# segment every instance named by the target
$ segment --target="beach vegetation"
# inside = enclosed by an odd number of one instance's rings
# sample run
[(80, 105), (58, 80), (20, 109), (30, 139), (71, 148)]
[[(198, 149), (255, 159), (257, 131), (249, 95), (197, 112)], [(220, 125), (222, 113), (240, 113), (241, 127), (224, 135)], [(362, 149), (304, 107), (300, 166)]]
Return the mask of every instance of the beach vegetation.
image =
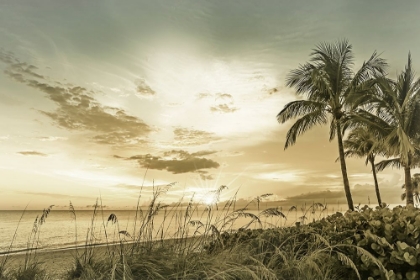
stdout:
[(329, 136), (330, 142), (337, 136), (339, 157), (345, 193), (349, 209), (354, 211), (354, 206), (349, 183), (343, 144), (343, 136), (346, 124), (356, 108), (353, 103), (367, 92), (374, 90), (376, 76), (385, 74), (386, 62), (374, 52), (371, 56), (356, 72), (352, 70), (354, 58), (352, 46), (348, 41), (344, 40), (334, 43), (321, 43), (312, 51), (310, 61), (291, 71), (287, 78), (287, 86), (295, 88), (297, 96), (306, 98), (288, 103), (277, 115), (277, 119), (281, 124), (297, 118), (286, 135), (285, 149), (296, 143), (297, 137), (306, 132), (315, 126), (329, 124), (330, 128)]
[(348, 136), (346, 140), (344, 140), (345, 156), (348, 157), (352, 156), (361, 157), (366, 157), (365, 164), (370, 164), (372, 172), (374, 183), (375, 191), (379, 207), (382, 206), (382, 202), (380, 193), (375, 164), (375, 160), (377, 155), (385, 155), (385, 149), (382, 140), (378, 138), (365, 127), (360, 127), (351, 131)]
[[(235, 198), (209, 205), (205, 203), (194, 203), (190, 197), (188, 204), (181, 203), (170, 206), (163, 205), (158, 198), (165, 194), (165, 189), (156, 187), (153, 198), (146, 207), (139, 207), (137, 228), (130, 229), (121, 227), (116, 212), (104, 217), (101, 199), (97, 201), (92, 213), (91, 227), (95, 227), (98, 221), (108, 242), (98, 244), (93, 236), (95, 231), (89, 227), (84, 244), (75, 250), (73, 264), (61, 279), (246, 279), (417, 279), (420, 268), (420, 210), (411, 206), (391, 209), (387, 207), (357, 207), (358, 211), (337, 212), (330, 215), (326, 204), (316, 203), (300, 206), (302, 215), (287, 225), (283, 221), (293, 218), (299, 207), (293, 205), (286, 213), (279, 207), (262, 209), (256, 214), (244, 208), (235, 209)], [(13, 268), (7, 262), (1, 279), (55, 279), (56, 275), (48, 271), (48, 263), (39, 262), (36, 252), (41, 248), (35, 247), (28, 251), (31, 255), (30, 261)], [(164, 216), (164, 222), (156, 224), (155, 220), (158, 215)], [(72, 203), (69, 209), (71, 215), (78, 215)], [(51, 208), (43, 211), (45, 221)], [(267, 222), (266, 217), (275, 218), (276, 222)], [(168, 230), (171, 224), (177, 226), (175, 231)], [(226, 187), (220, 187), (215, 192), (222, 192)], [(119, 238), (117, 242), (110, 242), (115, 237)], [(256, 200), (250, 200), (250, 206)]]

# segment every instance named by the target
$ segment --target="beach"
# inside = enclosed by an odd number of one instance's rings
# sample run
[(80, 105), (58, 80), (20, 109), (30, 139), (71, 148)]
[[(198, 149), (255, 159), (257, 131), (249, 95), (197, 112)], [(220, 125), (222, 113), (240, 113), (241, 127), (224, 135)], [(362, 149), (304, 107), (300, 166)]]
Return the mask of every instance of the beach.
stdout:
[[(51, 280), (62, 280), (67, 272), (75, 266), (76, 248), (66, 248), (65, 249), (41, 250), (36, 252), (36, 261), (39, 263), (41, 268), (46, 270)], [(19, 269), (19, 267), (23, 267), (25, 259), (26, 254), (24, 253), (10, 254), (6, 266), (7, 267), (6, 271), (15, 270)], [(97, 246), (93, 248), (95, 256), (105, 256), (107, 248), (107, 246)], [(85, 249), (82, 247), (78, 248), (79, 254)], [(1, 263), (6, 256), (0, 256), (0, 261)], [(112, 247), (117, 245), (109, 245)]]
[[(71, 269), (75, 267), (75, 261), (76, 253), (80, 258), (87, 248), (93, 252), (94, 259), (99, 260), (106, 258), (110, 251), (115, 256), (119, 255), (121, 249), (120, 244), (116, 243), (112, 244), (99, 244), (86, 247), (85, 246), (61, 248), (57, 249), (41, 249), (36, 251), (32, 251), (31, 258), (31, 263), (34, 263), (34, 259), (40, 266), (40, 268), (46, 271), (49, 280), (59, 280), (66, 279), (66, 275)], [(162, 246), (169, 248), (180, 244), (184, 248), (190, 247), (191, 248), (195, 246), (195, 241), (200, 242), (198, 237), (183, 238), (185, 239), (173, 238), (153, 241), (153, 246), (154, 248)], [(6, 274), (10, 271), (15, 271), (24, 266), (26, 251), (8, 254), (8, 259), (6, 265)], [(131, 249), (135, 242), (124, 242), (123, 245), (124, 250), (128, 255), (127, 249)], [(0, 255), (0, 265), (7, 255), (5, 254)], [(140, 246), (144, 246), (146, 243), (140, 241)]]

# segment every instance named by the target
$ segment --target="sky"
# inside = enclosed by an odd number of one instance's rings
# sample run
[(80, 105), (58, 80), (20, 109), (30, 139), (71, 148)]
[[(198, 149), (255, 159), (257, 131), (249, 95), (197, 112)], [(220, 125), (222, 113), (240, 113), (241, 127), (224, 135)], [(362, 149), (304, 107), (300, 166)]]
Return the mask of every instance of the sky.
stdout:
[[(106, 207), (118, 209), (134, 208), (142, 185), (142, 203), (149, 201), (154, 190), (161, 188), (166, 191), (162, 198), (167, 203), (193, 198), (197, 201), (206, 201), (215, 189), (226, 184), (221, 199), (234, 197), (249, 199), (268, 193), (272, 194), (267, 200), (281, 200), (293, 203), (309, 201), (346, 203), (339, 164), (337, 143), (328, 141), (327, 127), (317, 127), (299, 138), (294, 146), (284, 150), (285, 136), (292, 123), (279, 124), (275, 117), (287, 103), (296, 99), (294, 89), (285, 86), (287, 73), (308, 61), (312, 49), (320, 42), (333, 42), (346, 38), (353, 46), (356, 70), (376, 49), (389, 64), (388, 73), (393, 78), (403, 67), (411, 50), (414, 69), (420, 69), (420, 39), (418, 35), (420, 4), (416, 1), (346, 1), (342, 0), (306, 1), (250, 1), (158, 0), (154, 1), (76, 0), (13, 0), (0, 3), (0, 209), (41, 209), (53, 205), (67, 208), (70, 200), (77, 209), (93, 205), (98, 197)], [(347, 162), (350, 182), (355, 204), (375, 203), (371, 170), (364, 165), (364, 160), (349, 158)], [(378, 174), (383, 201), (392, 204), (401, 203), (400, 197), (404, 171), (389, 169)]]

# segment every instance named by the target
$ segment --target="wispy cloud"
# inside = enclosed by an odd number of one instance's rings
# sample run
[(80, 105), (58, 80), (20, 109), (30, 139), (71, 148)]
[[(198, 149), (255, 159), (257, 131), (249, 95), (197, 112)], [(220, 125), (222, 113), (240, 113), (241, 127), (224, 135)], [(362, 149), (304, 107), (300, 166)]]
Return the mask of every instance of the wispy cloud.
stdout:
[(24, 194), (38, 196), (46, 197), (50, 197), (56, 199), (65, 199), (69, 200), (74, 199), (74, 200), (79, 199), (91, 199), (91, 197), (79, 196), (69, 195), (53, 193), (41, 192), (34, 192), (24, 191), (20, 191), (17, 193)]
[(231, 113), (237, 111), (235, 110), (239, 110), (235, 107), (231, 107), (230, 105), (226, 104), (218, 104), (220, 105), (210, 107), (210, 109), (213, 113), (214, 112)]
[(215, 98), (213, 103), (215, 104), (210, 107), (210, 111), (214, 112), (225, 113), (230, 113), (234, 112), (238, 110), (238, 108), (234, 106), (234, 99), (232, 95), (227, 93), (218, 93), (214, 94), (208, 93), (200, 93), (197, 95), (197, 99), (202, 100), (200, 99), (205, 99), (211, 97)]
[(172, 151), (167, 151), (162, 154), (166, 157), (182, 158), (195, 157), (199, 157), (214, 154), (216, 153), (216, 151), (206, 150), (196, 152), (192, 153), (188, 153), (187, 151), (181, 150), (170, 150)]
[(26, 156), (44, 156), (44, 157), (48, 155), (40, 152), (34, 151), (20, 151), (22, 152), (17, 152), (20, 154)]
[(122, 132), (112, 132), (104, 134), (97, 135), (91, 138), (91, 141), (96, 143), (98, 144), (115, 145), (113, 146), (123, 145), (123, 146), (127, 145), (142, 144), (149, 143), (149, 141), (138, 135), (138, 133), (130, 131), (124, 131)]
[(196, 172), (199, 174), (199, 175), (202, 181), (203, 180), (213, 180), (214, 178), (212, 174), (208, 174), (208, 173), (209, 172), (200, 170)]
[(111, 107), (101, 105), (94, 97), (95, 92), (79, 86), (75, 86), (71, 84), (63, 84), (59, 82), (51, 82), (42, 75), (36, 73), (37, 67), (20, 61), (11, 54), (0, 51), (0, 60), (8, 65), (5, 72), (8, 76), (21, 83), (45, 93), (47, 98), (56, 103), (58, 107), (55, 111), (51, 112), (40, 110), (38, 111), (53, 120), (54, 124), (59, 127), (70, 130), (79, 130), (90, 131), (98, 134), (91, 139), (96, 143), (113, 145), (120, 144), (129, 144), (141, 142), (152, 130), (150, 126), (140, 119), (130, 115), (122, 109)]
[(150, 97), (156, 95), (156, 92), (148, 85), (144, 79), (139, 79), (135, 81), (136, 87), (136, 91), (138, 95), (145, 97)]
[[(341, 204), (345, 205), (347, 204), (344, 191), (341, 186), (325, 190), (323, 190), (306, 192), (299, 195), (291, 196), (287, 197), (285, 201), (287, 204), (294, 205), (301, 205), (305, 203), (319, 202), (334, 205)], [(382, 180), (379, 184), (380, 191), (382, 199), (384, 202), (392, 204), (401, 203), (400, 197), (403, 192), (398, 181), (399, 176), (394, 176), (390, 181)], [(376, 204), (377, 202), (375, 191), (373, 184), (367, 183), (362, 184), (356, 184), (351, 188), (351, 192), (354, 203), (363, 205), (369, 203)], [(319, 183), (315, 186), (319, 187)]]
[(212, 97), (213, 95), (209, 93), (201, 93), (197, 94), (197, 99), (203, 99), (208, 97)]
[(151, 194), (153, 193), (153, 190), (159, 189), (163, 190), (167, 190), (172, 185), (170, 184), (164, 184), (148, 185), (140, 186), (142, 185), (126, 184), (118, 184), (116, 187), (120, 189), (125, 189), (131, 191), (135, 191), (139, 192), (141, 189), (142, 193)]
[(63, 137), (49, 136), (44, 136), (42, 137), (38, 137), (36, 138), (40, 140), (41, 141), (47, 141), (49, 142), (62, 140), (66, 140), (68, 139), (67, 137)]
[(215, 93), (215, 98), (216, 102), (218, 100), (222, 100), (226, 102), (232, 103), (233, 101), (233, 96), (231, 94), (223, 93), (217, 93), (216, 95)]
[(178, 146), (187, 146), (200, 145), (221, 140), (221, 138), (216, 136), (214, 133), (204, 131), (200, 130), (191, 129), (178, 127), (174, 129), (173, 134), (174, 132), (174, 144)]

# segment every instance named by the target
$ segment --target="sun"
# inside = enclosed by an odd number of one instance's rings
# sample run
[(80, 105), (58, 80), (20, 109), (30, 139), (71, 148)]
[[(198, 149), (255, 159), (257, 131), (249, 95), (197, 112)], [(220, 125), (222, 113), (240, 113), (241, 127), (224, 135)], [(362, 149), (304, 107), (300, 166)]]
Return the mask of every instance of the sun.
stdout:
[(203, 199), (204, 204), (209, 205), (215, 204), (216, 202), (216, 197), (214, 195), (210, 194), (211, 195), (206, 195)]

